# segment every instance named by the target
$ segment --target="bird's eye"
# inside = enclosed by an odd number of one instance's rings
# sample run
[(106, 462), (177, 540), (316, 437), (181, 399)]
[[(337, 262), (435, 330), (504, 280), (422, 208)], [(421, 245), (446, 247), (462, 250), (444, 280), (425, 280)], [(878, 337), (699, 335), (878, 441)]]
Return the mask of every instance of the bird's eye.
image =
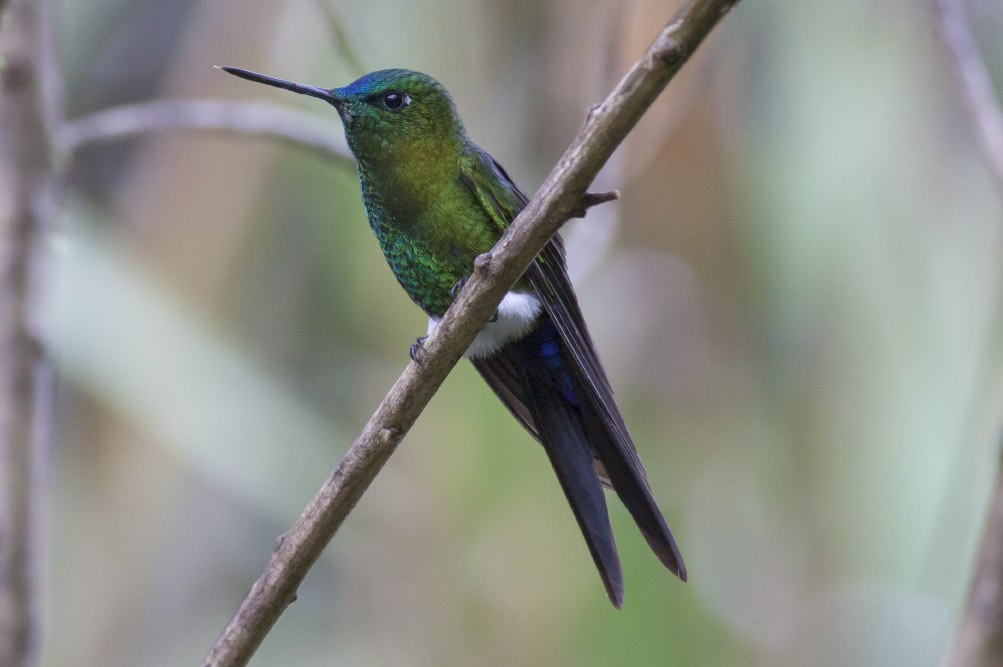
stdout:
[(385, 108), (392, 111), (397, 111), (411, 103), (410, 97), (406, 94), (395, 91), (391, 91), (384, 94), (382, 98), (382, 103)]

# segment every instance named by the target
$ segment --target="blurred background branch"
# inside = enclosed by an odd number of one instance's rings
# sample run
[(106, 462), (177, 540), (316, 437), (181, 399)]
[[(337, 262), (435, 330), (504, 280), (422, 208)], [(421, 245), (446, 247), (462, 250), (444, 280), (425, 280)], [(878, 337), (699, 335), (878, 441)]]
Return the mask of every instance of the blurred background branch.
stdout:
[(1003, 113), (988, 69), (979, 52), (963, 0), (935, 0), (939, 12), (943, 38), (953, 57), (959, 78), (975, 127), (979, 142), (999, 193), (1003, 198)]
[[(1003, 469), (1000, 450), (994, 459), (997, 467), (996, 481), (984, 527), (967, 597), (956, 628), (952, 650), (945, 665), (949, 667), (988, 667), (1003, 664)], [(941, 33), (946, 46), (952, 57), (959, 85), (972, 121), (974, 135), (999, 195), (1003, 202), (1003, 112), (989, 71), (979, 49), (963, 0), (934, 0), (939, 13)], [(983, 380), (977, 384), (987, 395), (976, 398), (976, 404), (1000, 399), (992, 389), (1000, 382), (1001, 374), (999, 349), (995, 344), (1003, 329), (1003, 287), (1000, 288), (989, 321), (990, 341), (981, 371)], [(999, 417), (1001, 405), (991, 412)], [(1003, 437), (999, 437), (998, 446), (1003, 448)], [(972, 405), (973, 415), (977, 408)]]
[(40, 483), (45, 435), (49, 433), (51, 396), (44, 378), (49, 378), (39, 338), (40, 239), (44, 230), (51, 228), (54, 205), (53, 155), (48, 129), (58, 118), (58, 110), (46, 106), (45, 94), (53, 88), (44, 68), (52, 62), (54, 47), (51, 33), (43, 27), (47, 6), (33, 0), (12, 0), (0, 17), (0, 202), (0, 665), (19, 667), (38, 663), (38, 569), (42, 559), (37, 546), (41, 537), (38, 523), (44, 491)]
[[(998, 471), (976, 565), (973, 574), (968, 596), (955, 636), (953, 649), (944, 667), (997, 667), (1003, 663), (1003, 469), (1000, 458), (996, 458)], [(1003, 449), (1003, 437), (1000, 444)]]
[(350, 32), (346, 27), (344, 18), (332, 0), (315, 0), (315, 4), (322, 15), (330, 37), (329, 41), (333, 46), (337, 54), (345, 63), (353, 74), (360, 76), (368, 71), (353, 44)]
[(155, 101), (105, 109), (65, 123), (57, 135), (60, 148), (68, 154), (72, 154), (91, 144), (119, 140), (139, 135), (172, 130), (201, 130), (281, 140), (349, 166), (354, 166), (339, 126), (335, 122), (322, 120), (317, 114), (304, 112), (272, 104), (260, 103), (239, 103), (214, 100), (195, 100), (191, 101)]

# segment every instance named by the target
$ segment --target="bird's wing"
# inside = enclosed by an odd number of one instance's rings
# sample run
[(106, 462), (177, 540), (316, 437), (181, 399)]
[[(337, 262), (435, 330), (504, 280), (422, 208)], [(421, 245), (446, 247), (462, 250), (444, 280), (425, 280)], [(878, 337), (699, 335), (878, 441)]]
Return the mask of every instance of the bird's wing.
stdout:
[(521, 424), (536, 440), (540, 442), (540, 435), (530, 410), (518, 372), (509, 359), (501, 355), (488, 356), (490, 357), (472, 358), (471, 362), (497, 396)]
[[(615, 400), (611, 386), (595, 348), (567, 273), (563, 243), (556, 233), (524, 274), (540, 298), (547, 313), (554, 323), (567, 352), (568, 369), (584, 396), (581, 406), (583, 423), (597, 460), (596, 467), (609, 481), (636, 521), (649, 544), (665, 565), (685, 581), (686, 574), (680, 553), (652, 496), (645, 472)], [(461, 166), (461, 179), (501, 231), (506, 227), (529, 201), (491, 155), (473, 146)], [(515, 374), (503, 367), (505, 362), (479, 362), (478, 369), (513, 414), (539, 439), (539, 428), (531, 428), (532, 414)]]
[[(524, 194), (516, 187), (502, 167), (487, 153), (475, 146), (471, 146), (461, 159), (460, 170), (460, 180), (471, 193), (493, 223), (499, 236), (528, 201)], [(528, 405), (518, 369), (514, 368), (510, 360), (500, 355), (471, 359), (472, 363), (501, 401), (532, 436), (539, 441), (540, 435)]]
[(652, 496), (645, 472), (618, 408), (611, 387), (586, 326), (564, 265), (563, 247), (552, 239), (526, 273), (540, 296), (546, 310), (555, 324), (567, 352), (568, 367), (585, 397), (581, 409), (584, 429), (597, 458), (611, 485), (633, 517), (649, 545), (665, 566), (685, 581), (687, 577), (681, 554)]
[[(603, 422), (634, 474), (647, 488), (647, 479), (622, 417), (616, 405), (611, 386), (593, 344), (567, 273), (563, 243), (559, 235), (555, 234), (527, 271), (526, 276), (540, 297), (574, 359), (573, 370), (585, 387)], [(472, 147), (461, 163), (461, 179), (502, 232), (528, 202), (528, 198), (514, 183), (499, 163), (491, 155), (476, 147)], [(536, 436), (536, 428), (530, 428), (525, 417), (528, 413), (515, 379), (517, 375), (504, 369), (488, 367), (496, 364), (475, 364), (482, 375), (491, 376), (506, 388), (506, 396), (498, 390), (494, 382), (488, 382), (513, 414)]]
[(528, 198), (514, 183), (499, 163), (490, 155), (478, 147), (471, 145), (461, 158), (460, 167), (460, 181), (472, 194), (494, 224), (499, 237), (528, 202)]

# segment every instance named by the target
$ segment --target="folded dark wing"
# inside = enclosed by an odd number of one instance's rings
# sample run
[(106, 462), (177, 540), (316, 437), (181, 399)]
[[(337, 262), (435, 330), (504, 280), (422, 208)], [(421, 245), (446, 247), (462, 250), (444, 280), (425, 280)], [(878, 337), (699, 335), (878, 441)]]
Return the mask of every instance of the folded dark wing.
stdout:
[[(685, 580), (686, 574), (679, 551), (651, 494), (646, 475), (615, 401), (612, 389), (587, 328), (567, 273), (563, 244), (559, 236), (555, 235), (525, 273), (557, 329), (563, 345), (569, 372), (583, 395), (580, 399), (583, 423), (597, 460), (597, 468), (603, 471), (634, 518), (652, 548), (666, 566)], [(461, 168), (461, 178), (501, 230), (505, 228), (529, 201), (491, 156), (472, 145)], [(512, 413), (539, 441), (539, 430), (535, 425), (517, 374), (503, 362), (496, 359), (474, 362), (478, 369)]]

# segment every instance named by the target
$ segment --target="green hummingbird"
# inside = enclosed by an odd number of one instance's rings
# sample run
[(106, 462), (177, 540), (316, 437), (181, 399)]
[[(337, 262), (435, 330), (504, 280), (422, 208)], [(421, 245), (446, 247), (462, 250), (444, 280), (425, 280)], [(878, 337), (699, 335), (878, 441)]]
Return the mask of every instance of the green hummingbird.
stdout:
[[(495, 159), (469, 139), (449, 92), (430, 76), (403, 68), (372, 72), (341, 88), (326, 89), (273, 78), (242, 69), (222, 67), (238, 77), (318, 98), (334, 106), (343, 123), (347, 142), (357, 162), (363, 200), (369, 223), (394, 275), (411, 299), (429, 315), (428, 333), (433, 330), (473, 268), (475, 257), (489, 250), (529, 200)], [(687, 576), (679, 550), (653, 497), (644, 471), (587, 328), (567, 273), (562, 240), (556, 234), (515, 286), (504, 296), (494, 316), (464, 353), (507, 408), (546, 451), (615, 608), (621, 608), (623, 596), (622, 574), (602, 487), (615, 489), (660, 561), (683, 581)], [(423, 338), (410, 348), (413, 359)]]

